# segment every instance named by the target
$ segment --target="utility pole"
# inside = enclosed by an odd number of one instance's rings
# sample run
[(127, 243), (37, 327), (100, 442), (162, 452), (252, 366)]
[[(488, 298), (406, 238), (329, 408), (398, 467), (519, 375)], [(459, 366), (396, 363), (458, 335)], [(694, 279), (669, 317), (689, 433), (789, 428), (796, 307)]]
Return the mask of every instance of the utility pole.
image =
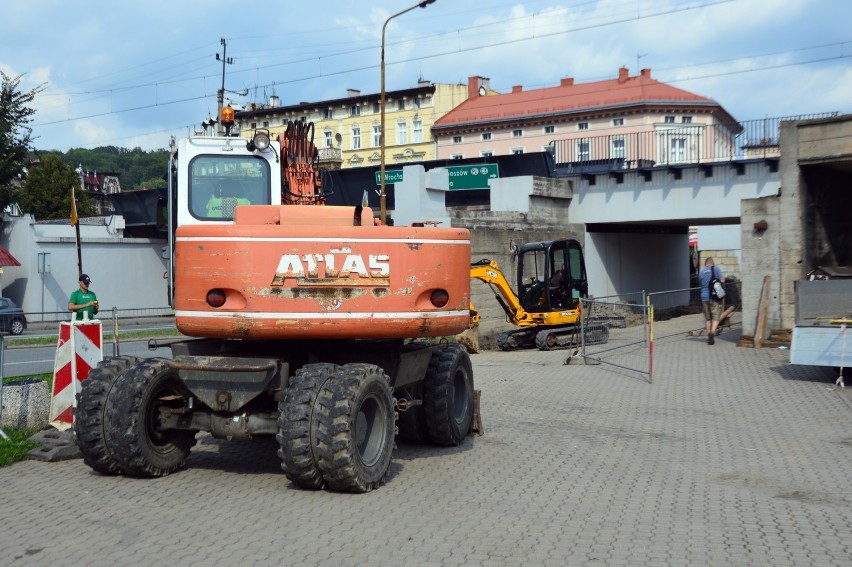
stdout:
[(218, 52), (216, 55), (216, 60), (222, 62), (222, 80), (221, 87), (217, 93), (218, 111), (217, 120), (219, 120), (218, 127), (218, 131), (221, 136), (224, 133), (220, 118), (224, 103), (225, 81), (225, 72), (226, 64), (233, 64), (233, 58), (227, 58), (226, 55), (227, 43), (225, 39), (221, 37), (220, 42), (223, 48), (221, 58)]

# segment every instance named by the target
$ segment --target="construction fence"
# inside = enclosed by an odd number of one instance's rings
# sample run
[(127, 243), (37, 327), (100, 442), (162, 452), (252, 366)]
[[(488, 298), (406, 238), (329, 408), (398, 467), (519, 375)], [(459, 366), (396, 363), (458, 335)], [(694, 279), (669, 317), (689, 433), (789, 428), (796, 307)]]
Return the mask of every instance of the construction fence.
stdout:
[[(682, 289), (657, 292), (641, 291), (611, 296), (582, 299), (583, 319), (580, 354), (583, 358), (640, 374), (646, 378), (649, 384), (653, 382), (653, 341), (673, 337), (701, 335), (704, 331), (704, 318), (684, 317), (702, 313), (701, 287), (691, 287)], [(732, 281), (725, 284), (727, 301), (726, 308), (731, 307), (731, 315), (722, 319), (720, 329), (730, 329), (740, 308), (740, 281)], [(661, 321), (672, 322), (662, 326), (654, 324)]]

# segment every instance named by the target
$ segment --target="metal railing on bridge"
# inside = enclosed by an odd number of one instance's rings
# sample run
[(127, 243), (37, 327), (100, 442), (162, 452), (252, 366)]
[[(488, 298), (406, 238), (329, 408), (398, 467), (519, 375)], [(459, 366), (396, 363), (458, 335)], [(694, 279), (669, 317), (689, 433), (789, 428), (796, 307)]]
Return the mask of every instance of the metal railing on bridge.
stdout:
[(562, 175), (606, 173), (611, 171), (638, 170), (662, 166), (705, 164), (755, 159), (776, 158), (780, 155), (780, 122), (834, 117), (838, 112), (760, 119), (741, 122), (735, 126), (714, 124), (663, 125), (652, 129), (597, 136), (577, 135), (551, 142), (557, 173)]

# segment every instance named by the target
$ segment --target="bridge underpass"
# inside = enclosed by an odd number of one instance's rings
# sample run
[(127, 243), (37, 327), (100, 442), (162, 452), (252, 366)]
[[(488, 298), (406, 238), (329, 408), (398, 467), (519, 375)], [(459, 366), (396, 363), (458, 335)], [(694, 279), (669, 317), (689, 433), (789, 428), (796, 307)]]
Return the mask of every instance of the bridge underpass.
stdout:
[(698, 226), (698, 254), (701, 260), (712, 255), (726, 274), (741, 276), (741, 200), (779, 195), (780, 180), (776, 161), (760, 159), (742, 162), (684, 166), (675, 169), (668, 167), (621, 172), (617, 175), (604, 174), (572, 176), (573, 197), (569, 211), (569, 222), (585, 226), (585, 250), (590, 294), (600, 297), (629, 293), (644, 290), (649, 292), (689, 288), (691, 283), (689, 227)]

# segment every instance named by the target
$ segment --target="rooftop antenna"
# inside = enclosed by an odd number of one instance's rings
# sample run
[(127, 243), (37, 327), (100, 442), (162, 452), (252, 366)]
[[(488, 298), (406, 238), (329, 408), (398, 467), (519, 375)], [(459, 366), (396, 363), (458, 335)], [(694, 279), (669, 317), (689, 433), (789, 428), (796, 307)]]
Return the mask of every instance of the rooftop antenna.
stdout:
[(637, 63), (637, 74), (640, 74), (641, 72), (640, 59), (647, 56), (648, 54), (649, 53), (640, 54), (638, 52), (636, 57)]

